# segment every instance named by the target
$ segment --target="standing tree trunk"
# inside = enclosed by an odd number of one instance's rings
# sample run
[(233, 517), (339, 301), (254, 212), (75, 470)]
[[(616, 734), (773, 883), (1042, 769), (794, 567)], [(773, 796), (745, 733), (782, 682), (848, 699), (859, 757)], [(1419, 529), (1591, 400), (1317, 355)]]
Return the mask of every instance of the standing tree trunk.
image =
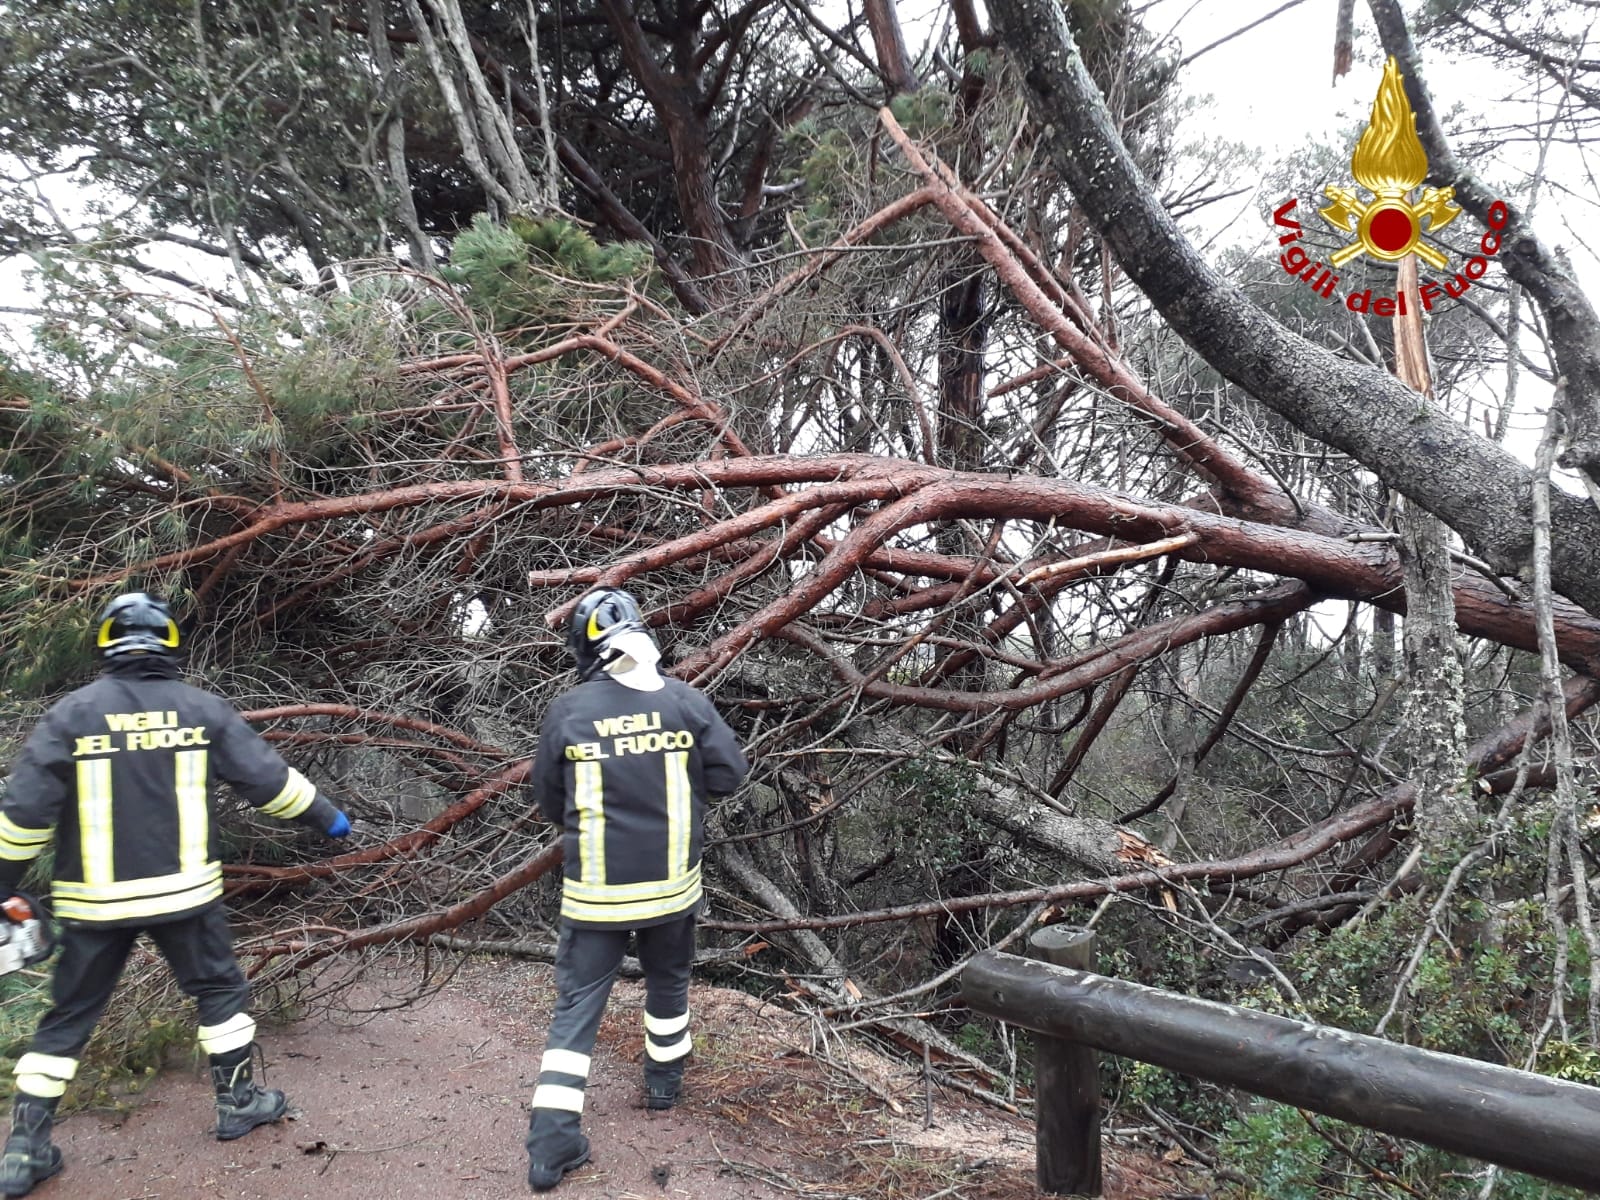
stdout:
[[(950, 260), (942, 274), (939, 307), (938, 362), (939, 381), (936, 462), (951, 469), (976, 472), (986, 467), (985, 404), (985, 355), (988, 331), (988, 268), (976, 245), (953, 246)], [(982, 128), (974, 118), (984, 81), (969, 70), (963, 73), (956, 109), (965, 160), (976, 163), (982, 160)], [(976, 659), (952, 676), (953, 685), (978, 691), (984, 685), (985, 669), (982, 659)], [(943, 553), (959, 554), (967, 550), (960, 527), (952, 522), (938, 532), (938, 545)], [(956, 636), (975, 641), (981, 638), (981, 614), (969, 608), (954, 626)], [(966, 40), (977, 32), (962, 25), (963, 52), (969, 56), (976, 47)], [(973, 749), (976, 740), (969, 737), (956, 742), (964, 749)]]
[[(1456, 621), (1447, 525), (1408, 500), (1400, 508), (1401, 554), (1407, 605), (1403, 641), (1407, 688), (1402, 720), (1403, 746), (1417, 790), (1414, 817), (1423, 858), (1434, 862), (1460, 843), (1475, 824), (1475, 810), (1464, 784), (1465, 766), (1464, 676), (1456, 642)], [(1401, 263), (1398, 288), (1409, 296), (1408, 314), (1394, 317), (1395, 373), (1428, 403), (1433, 395), (1422, 324), (1415, 256), (1409, 256)]]
[[(1373, 627), (1373, 651), (1374, 687), (1381, 689), (1385, 681), (1393, 675), (1395, 667), (1396, 623), (1395, 613), (1383, 608), (1374, 608), (1372, 613)], [(1376, 510), (1377, 519), (1381, 525), (1388, 525), (1394, 510), (1393, 493), (1379, 481), (1376, 486), (1378, 494)]]
[[(673, 178), (681, 215), (689, 235), (696, 274), (709, 281), (710, 292), (725, 296), (737, 286), (733, 274), (742, 263), (731, 230), (716, 196), (715, 170), (708, 126), (706, 96), (692, 57), (669, 68), (657, 59), (647, 41), (644, 29), (629, 0), (603, 0), (603, 7), (626, 63), (648, 98), (666, 134), (672, 155)], [(680, 41), (691, 41), (681, 30)]]
[(864, 7), (867, 21), (879, 62), (880, 71), (891, 95), (917, 90), (919, 84), (903, 35), (893, 0), (866, 0)]
[(419, 270), (431, 275), (438, 269), (432, 246), (422, 229), (414, 200), (404, 145), (405, 135), (401, 89), (388, 39), (384, 12), (380, 0), (367, 0), (368, 33), (374, 61), (384, 78), (384, 86), (390, 94), (390, 108), (383, 121), (384, 154), (389, 171), (394, 205), (405, 233), (413, 260)]
[(1458, 843), (1473, 828), (1477, 814), (1465, 787), (1463, 671), (1456, 645), (1455, 612), (1451, 584), (1453, 568), (1447, 544), (1448, 528), (1437, 518), (1406, 501), (1401, 513), (1401, 553), (1407, 602), (1403, 633), (1406, 695), (1402, 719), (1403, 744), (1410, 766), (1408, 774), (1417, 784), (1415, 823), (1425, 857), (1432, 859)]
[(984, 358), (987, 330), (986, 268), (976, 252), (966, 247), (946, 273), (939, 308), (940, 315), (938, 433), (938, 464), (955, 470), (974, 471), (984, 468)]

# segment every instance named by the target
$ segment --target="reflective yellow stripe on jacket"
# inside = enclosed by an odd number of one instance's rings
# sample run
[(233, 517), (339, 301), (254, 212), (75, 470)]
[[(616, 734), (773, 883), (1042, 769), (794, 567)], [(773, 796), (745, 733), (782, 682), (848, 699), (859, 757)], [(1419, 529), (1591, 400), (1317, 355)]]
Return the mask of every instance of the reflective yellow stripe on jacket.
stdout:
[(208, 861), (209, 827), (209, 802), (207, 790), (207, 750), (179, 751), (175, 757), (175, 781), (178, 815), (180, 873), (190, 873), (204, 868)]
[(687, 877), (692, 830), (692, 787), (688, 771), (688, 751), (675, 751), (665, 754), (667, 808), (668, 880), (680, 880)]
[(679, 879), (624, 885), (587, 885), (571, 879), (565, 880), (561, 915), (565, 918), (584, 921), (614, 923), (633, 923), (672, 915), (688, 910), (702, 898), (701, 870), (699, 864)]
[(0, 859), (16, 862), (30, 861), (39, 856), (52, 839), (53, 831), (47, 828), (41, 829), (30, 828), (19, 825), (0, 811)]
[(110, 759), (81, 759), (77, 764), (77, 788), (79, 815), (79, 830), (83, 880), (86, 885), (110, 884), (114, 879), (114, 836), (112, 820), (112, 777)]
[(258, 809), (262, 815), (288, 820), (298, 817), (310, 808), (316, 797), (316, 788), (299, 771), (290, 768), (285, 783), (276, 796)]
[(603, 885), (606, 879), (604, 798), (601, 765), (595, 762), (578, 762), (575, 766), (575, 805), (578, 816), (580, 879), (585, 884)]
[(185, 912), (221, 898), (223, 889), (221, 863), (212, 861), (196, 869), (163, 876), (117, 881), (78, 882), (58, 879), (52, 883), (53, 910), (59, 919), (89, 921), (116, 921), (147, 918)]

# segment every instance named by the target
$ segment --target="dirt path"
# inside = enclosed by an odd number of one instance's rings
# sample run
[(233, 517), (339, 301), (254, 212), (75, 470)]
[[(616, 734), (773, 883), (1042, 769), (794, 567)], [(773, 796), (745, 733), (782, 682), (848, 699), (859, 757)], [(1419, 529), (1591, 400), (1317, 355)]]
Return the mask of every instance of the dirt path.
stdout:
[[(522, 1139), (552, 998), (547, 967), (504, 961), (470, 963), (446, 988), (419, 1005), (375, 1013), (358, 1023), (313, 1020), (264, 1033), (269, 1084), (285, 1089), (296, 1117), (228, 1144), (212, 1139), (209, 1085), (198, 1068), (169, 1069), (122, 1113), (80, 1112), (62, 1120), (56, 1137), (68, 1160), (65, 1173), (34, 1190), (39, 1200), (354, 1200), (490, 1200), (529, 1196)], [(942, 1192), (954, 1200), (1020, 1200), (1032, 1196), (1032, 1127), (944, 1093), (937, 1097), (934, 1129), (923, 1131), (923, 1093), (915, 1072), (863, 1051), (812, 1055), (805, 1027), (793, 1016), (735, 992), (696, 988), (692, 997), (697, 1047), (683, 1104), (669, 1113), (648, 1113), (640, 1106), (643, 988), (619, 981), (597, 1046), (585, 1120), (594, 1161), (568, 1177), (554, 1195), (579, 1200), (691, 1197), (697, 1200), (763, 1200), (797, 1195), (913, 1200)], [(1147, 1173), (1110, 1165), (1108, 1196), (1153, 1197), (1181, 1189)], [(366, 984), (362, 995), (376, 1006), (384, 998)]]

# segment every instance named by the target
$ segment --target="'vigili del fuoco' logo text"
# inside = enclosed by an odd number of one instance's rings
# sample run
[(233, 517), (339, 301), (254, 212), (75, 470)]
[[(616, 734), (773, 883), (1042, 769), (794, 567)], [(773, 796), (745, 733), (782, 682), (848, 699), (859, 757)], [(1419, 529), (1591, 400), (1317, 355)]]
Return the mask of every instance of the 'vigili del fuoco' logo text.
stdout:
[[(1291, 198), (1274, 210), (1274, 224), (1288, 230), (1277, 240), (1286, 248), (1278, 259), (1283, 270), (1325, 298), (1333, 298), (1340, 279), (1335, 272), (1363, 254), (1382, 263), (1395, 263), (1412, 254), (1437, 272), (1450, 272), (1449, 256), (1431, 241), (1463, 211), (1453, 203), (1454, 188), (1424, 188), (1418, 201), (1407, 198), (1427, 178), (1427, 160), (1394, 57), (1388, 59), (1368, 123), (1351, 158), (1351, 175), (1372, 198), (1365, 201), (1359, 192), (1336, 184), (1324, 188), (1331, 203), (1318, 211), (1322, 219), (1342, 236), (1353, 238), (1328, 255), (1328, 263), (1312, 259), (1298, 243), (1303, 228), (1293, 215), (1299, 200)], [(1481, 253), (1473, 255), (1455, 273), (1421, 281), (1417, 292), (1427, 312), (1442, 298), (1460, 299), (1487, 270), (1489, 259), (1498, 252), (1509, 213), (1504, 202), (1496, 200), (1486, 215), (1487, 229), (1480, 242)], [(1373, 298), (1371, 288), (1348, 291), (1344, 304), (1352, 311), (1385, 317), (1407, 314), (1406, 293)]]

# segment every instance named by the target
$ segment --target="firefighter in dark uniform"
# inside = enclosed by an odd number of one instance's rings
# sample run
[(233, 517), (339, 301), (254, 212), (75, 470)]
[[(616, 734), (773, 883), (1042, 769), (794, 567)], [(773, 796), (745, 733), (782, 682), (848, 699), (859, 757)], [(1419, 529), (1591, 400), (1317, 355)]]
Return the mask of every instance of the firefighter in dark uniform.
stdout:
[(150, 935), (185, 992), (199, 1003), (199, 1044), (208, 1052), (216, 1098), (218, 1139), (230, 1140), (285, 1115), (285, 1095), (256, 1085), (250, 1064), (256, 1024), (246, 1011), (250, 989), (237, 963), (221, 901), (224, 884), (208, 794), (215, 780), (226, 781), (259, 811), (339, 838), (350, 832), (348, 819), (250, 727), (226, 701), (181, 681), (178, 660), (180, 633), (164, 601), (136, 592), (116, 598), (101, 614), (96, 645), (106, 664), (98, 680), (69, 694), (46, 713), (15, 760), (0, 811), (0, 896), (17, 886), (29, 864), (55, 840), (51, 907), (61, 927), (61, 954), (54, 973), (51, 1008), (41, 1020), (29, 1049), (18, 1061), (11, 1131), (0, 1159), (0, 1192), (15, 1198), (62, 1169), (62, 1155), (49, 1139), (54, 1111), (141, 931)]
[(700, 858), (706, 797), (735, 792), (749, 767), (732, 732), (702, 692), (656, 671), (659, 654), (632, 596), (605, 588), (583, 597), (571, 617), (567, 645), (576, 660), (580, 684), (554, 702), (543, 720), (531, 784), (542, 815), (566, 830), (562, 920), (555, 967), (558, 995), (535, 1092), (527, 1141), (530, 1187), (546, 1191), (589, 1158), (589, 1143), (579, 1130), (592, 1049), (613, 981), (632, 933), (646, 978), (644, 1096), (648, 1109), (670, 1109), (679, 1098), (685, 1057), (690, 1051), (688, 990), (695, 945), (695, 921), (702, 894)]

